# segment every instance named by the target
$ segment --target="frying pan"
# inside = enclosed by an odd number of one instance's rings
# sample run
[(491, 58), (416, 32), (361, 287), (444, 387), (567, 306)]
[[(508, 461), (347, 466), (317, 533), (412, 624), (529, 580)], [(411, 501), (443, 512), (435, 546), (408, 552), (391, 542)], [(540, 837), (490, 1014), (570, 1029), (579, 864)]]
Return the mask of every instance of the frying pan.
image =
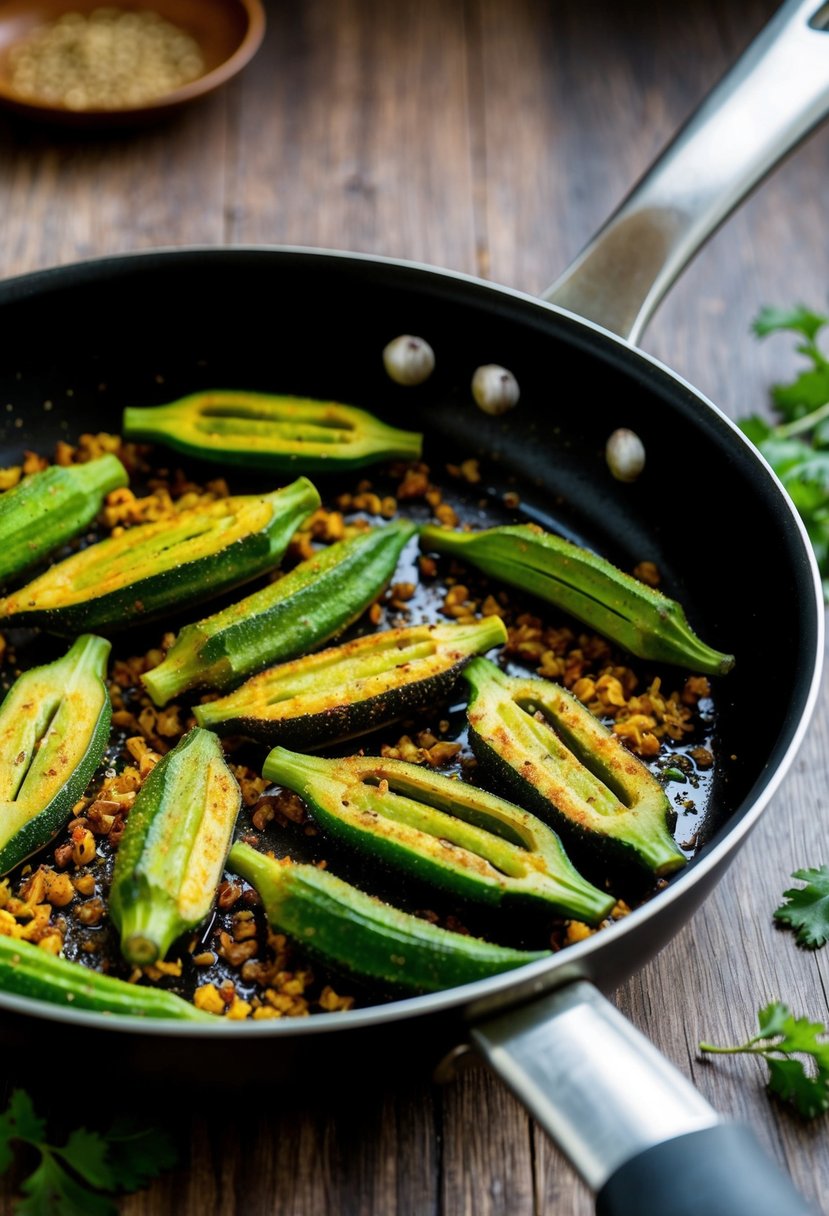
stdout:
[[(829, 45), (814, 4), (789, 0), (572, 267), (542, 299), (428, 266), (337, 252), (268, 248), (160, 250), (56, 268), (0, 283), (0, 317), (6, 354), (0, 374), (4, 402), (16, 403), (0, 436), (4, 463), (87, 429), (117, 429), (123, 403), (150, 404), (218, 383), (289, 391), (352, 400), (426, 434), (426, 461), (478, 455), (486, 471), (487, 518), (497, 518), (505, 489), (519, 489), (522, 513), (630, 568), (645, 555), (658, 562), (666, 591), (683, 602), (700, 635), (737, 655), (737, 666), (716, 688), (715, 753), (702, 846), (683, 873), (626, 919), (545, 961), (456, 990), (296, 1021), (185, 1027), (104, 1019), (0, 994), (6, 1050), (31, 1043), (32, 1027), (49, 1030), (49, 1054), (100, 1048), (102, 1034), (118, 1039), (107, 1069), (157, 1077), (167, 1088), (175, 1076), (290, 1077), (382, 1072), (425, 1059), (433, 1065), (459, 1044), (474, 1044), (557, 1142), (595, 1192), (601, 1213), (719, 1213), (771, 1216), (809, 1211), (790, 1183), (766, 1162), (747, 1129), (724, 1123), (688, 1083), (604, 998), (678, 932), (720, 878), (779, 786), (804, 736), (817, 697), (823, 644), (823, 600), (805, 529), (773, 473), (729, 420), (689, 384), (634, 345), (651, 311), (696, 249), (765, 173), (823, 117), (829, 107)], [(375, 353), (400, 332), (422, 333), (437, 349), (437, 371), (422, 391), (392, 393)], [(499, 362), (514, 370), (522, 387), (522, 407), (501, 419), (485, 417), (468, 401), (469, 374), (481, 362)], [(645, 475), (633, 486), (614, 481), (604, 464), (604, 440), (621, 423), (642, 435), (649, 456)], [(760, 597), (751, 592), (772, 546), (776, 573)], [(769, 697), (765, 654), (774, 637), (776, 685)], [(704, 494), (677, 491), (681, 472), (704, 487)], [(576, 404), (559, 388), (578, 385)]]

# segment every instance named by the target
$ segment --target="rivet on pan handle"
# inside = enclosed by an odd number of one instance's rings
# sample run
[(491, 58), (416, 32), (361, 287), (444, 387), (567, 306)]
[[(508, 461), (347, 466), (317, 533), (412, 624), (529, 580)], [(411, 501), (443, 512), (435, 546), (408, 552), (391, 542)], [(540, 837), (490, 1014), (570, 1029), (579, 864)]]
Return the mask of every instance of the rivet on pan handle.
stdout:
[(596, 1196), (597, 1216), (817, 1216), (772, 1162), (747, 1127), (723, 1121), (695, 1088), (591, 985), (581, 980), (540, 999), (477, 1024), (470, 1033), (476, 1047), (566, 1155)]
[(829, 112), (829, 5), (812, 0), (787, 0), (695, 113), (570, 267), (542, 297), (637, 343), (652, 313), (684, 267), (732, 210)]

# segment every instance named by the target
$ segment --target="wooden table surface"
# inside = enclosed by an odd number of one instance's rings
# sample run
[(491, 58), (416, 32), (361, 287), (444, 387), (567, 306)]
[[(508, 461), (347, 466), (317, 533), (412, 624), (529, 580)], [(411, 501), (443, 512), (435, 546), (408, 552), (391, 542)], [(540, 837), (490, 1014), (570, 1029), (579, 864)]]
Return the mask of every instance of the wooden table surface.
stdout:
[[(106, 253), (181, 245), (294, 244), (377, 252), (447, 266), (532, 292), (541, 291), (575, 254), (688, 113), (772, 13), (772, 0), (692, 0), (680, 6), (645, 0), (395, 0), (281, 0), (268, 4), (268, 31), (261, 51), (236, 82), (165, 124), (139, 132), (92, 135), (50, 131), (0, 116), (0, 270), (7, 276)], [(206, 1102), (179, 1131), (186, 1148), (181, 1165), (121, 1205), (126, 1216), (252, 1216), (488, 1214), (579, 1216), (592, 1211), (592, 1198), (565, 1161), (500, 1082), (479, 1065), (445, 1086), (423, 1079), (364, 1092), (303, 1097), (277, 1092), (265, 1113)], [(828, 861), (826, 838), (829, 699), (823, 695), (803, 748), (772, 805), (712, 897), (668, 947), (615, 995), (619, 1006), (723, 1114), (745, 1119), (818, 1210), (829, 1213), (829, 1127), (825, 1117), (805, 1125), (768, 1100), (761, 1063), (744, 1057), (701, 1063), (698, 1041), (735, 1042), (749, 1036), (760, 1004), (779, 997), (800, 1014), (827, 1020), (827, 952), (803, 952), (770, 919), (794, 869)], [(781, 337), (759, 343), (748, 328), (760, 305), (802, 302), (825, 308), (829, 270), (825, 217), (829, 130), (818, 131), (733, 216), (681, 278), (646, 334), (643, 346), (695, 384), (734, 417), (767, 408), (769, 385), (794, 367), (793, 345)]]

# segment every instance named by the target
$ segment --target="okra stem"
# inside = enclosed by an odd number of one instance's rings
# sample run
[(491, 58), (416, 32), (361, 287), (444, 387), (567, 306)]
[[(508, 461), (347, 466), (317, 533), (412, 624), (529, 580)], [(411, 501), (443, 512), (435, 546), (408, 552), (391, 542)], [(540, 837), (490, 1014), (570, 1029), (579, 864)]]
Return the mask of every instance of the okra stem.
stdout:
[(677, 664), (699, 673), (719, 675), (729, 672), (734, 664), (734, 656), (711, 648), (698, 637), (687, 620), (683, 607), (676, 601), (626, 573), (594, 553), (532, 525), (499, 526), (476, 533), (463, 533), (436, 526), (423, 526), (420, 530), (421, 547), (455, 556), (492, 576), (556, 605), (640, 658)]
[(314, 866), (274, 860), (241, 842), (233, 844), (227, 866), (253, 885), (262, 899), (270, 925), (292, 937), (305, 950), (346, 973), (416, 991), (436, 991), (490, 976), (549, 956), (550, 951), (521, 951), (444, 929), (375, 898), (328, 872)]

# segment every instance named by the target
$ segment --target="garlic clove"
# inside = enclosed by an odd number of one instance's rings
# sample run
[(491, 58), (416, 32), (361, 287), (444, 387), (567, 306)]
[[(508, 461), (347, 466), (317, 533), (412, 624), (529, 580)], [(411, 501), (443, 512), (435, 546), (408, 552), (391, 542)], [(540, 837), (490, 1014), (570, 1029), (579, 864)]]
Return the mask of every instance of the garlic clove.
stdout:
[(520, 392), (517, 380), (509, 370), (497, 364), (487, 364), (478, 367), (473, 374), (471, 385), (473, 397), (481, 410), (489, 415), (499, 415), (514, 407), (519, 400)]
[(423, 339), (414, 335), (404, 334), (392, 340), (383, 349), (383, 360), (385, 369), (390, 378), (399, 384), (406, 386), (418, 385), (428, 379), (434, 369), (435, 363), (435, 355), (430, 345)]
[(623, 482), (634, 482), (644, 470), (646, 455), (643, 443), (635, 432), (627, 428), (617, 428), (607, 440), (605, 451), (606, 460), (613, 477)]

